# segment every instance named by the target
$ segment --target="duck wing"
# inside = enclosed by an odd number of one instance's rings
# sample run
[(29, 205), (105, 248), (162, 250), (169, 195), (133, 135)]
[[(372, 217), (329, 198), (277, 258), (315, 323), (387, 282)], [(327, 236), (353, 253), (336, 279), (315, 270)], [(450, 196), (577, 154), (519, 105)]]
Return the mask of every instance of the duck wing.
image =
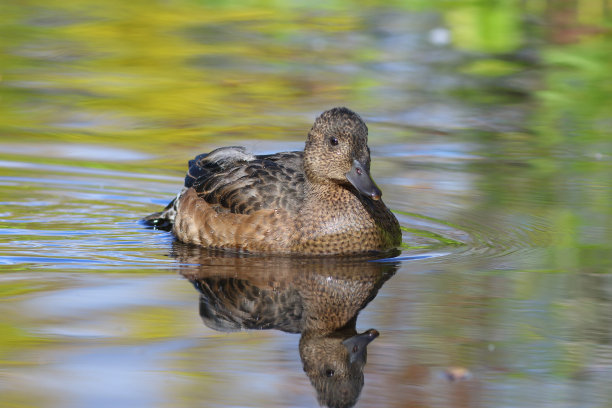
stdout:
[(224, 147), (196, 157), (189, 162), (189, 169), (185, 178), (185, 188), (194, 188), (200, 198), (213, 205), (216, 211), (246, 214), (262, 209), (283, 209), (295, 214), (299, 209), (304, 197), (304, 175), (302, 166), (303, 152), (287, 152), (265, 155), (255, 155), (248, 153), (244, 147)]

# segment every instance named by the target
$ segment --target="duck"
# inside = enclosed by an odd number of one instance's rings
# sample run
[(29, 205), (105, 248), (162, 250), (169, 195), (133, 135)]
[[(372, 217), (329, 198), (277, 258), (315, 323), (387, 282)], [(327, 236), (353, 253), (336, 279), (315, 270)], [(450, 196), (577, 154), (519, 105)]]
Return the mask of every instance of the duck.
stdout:
[(164, 209), (144, 218), (145, 223), (154, 228), (170, 230), (179, 241), (208, 248), (251, 253), (304, 255), (343, 255), (384, 252), (398, 247), (401, 243), (401, 231), (398, 221), (381, 199), (382, 193), (370, 174), (370, 150), (368, 146), (368, 127), (359, 115), (344, 106), (325, 111), (317, 117), (308, 134), (304, 150), (271, 154), (256, 155), (239, 146), (223, 147), (190, 159), (183, 189)]

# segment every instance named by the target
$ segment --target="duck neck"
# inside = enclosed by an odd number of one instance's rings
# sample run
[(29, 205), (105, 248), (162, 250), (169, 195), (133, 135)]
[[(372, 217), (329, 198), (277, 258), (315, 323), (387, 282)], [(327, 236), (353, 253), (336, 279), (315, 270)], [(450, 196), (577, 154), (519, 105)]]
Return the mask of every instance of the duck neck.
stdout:
[(307, 178), (305, 193), (308, 198), (315, 199), (317, 203), (322, 204), (329, 202), (336, 205), (340, 202), (345, 202), (354, 195), (349, 189), (348, 186), (344, 186), (326, 178)]

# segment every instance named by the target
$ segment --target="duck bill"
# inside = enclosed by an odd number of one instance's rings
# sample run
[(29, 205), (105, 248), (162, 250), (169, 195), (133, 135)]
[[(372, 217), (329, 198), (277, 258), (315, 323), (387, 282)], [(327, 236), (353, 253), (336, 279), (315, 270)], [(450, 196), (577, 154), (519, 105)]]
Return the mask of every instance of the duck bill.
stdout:
[(379, 332), (374, 329), (370, 329), (365, 332), (348, 338), (343, 341), (343, 343), (349, 353), (349, 359), (350, 363), (354, 363), (356, 361), (361, 360), (365, 357), (365, 353), (367, 345), (379, 336)]
[(381, 190), (376, 185), (365, 166), (361, 164), (358, 160), (354, 160), (351, 169), (346, 175), (347, 180), (362, 194), (374, 200), (379, 200), (382, 194)]

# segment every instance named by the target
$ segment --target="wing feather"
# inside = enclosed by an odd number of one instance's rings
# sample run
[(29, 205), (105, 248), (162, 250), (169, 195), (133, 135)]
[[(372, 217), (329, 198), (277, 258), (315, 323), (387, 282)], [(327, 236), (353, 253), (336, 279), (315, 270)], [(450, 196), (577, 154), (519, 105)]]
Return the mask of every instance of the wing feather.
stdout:
[(226, 147), (215, 150), (211, 153), (198, 156), (189, 162), (189, 168), (185, 181), (185, 188), (193, 187), (201, 198), (215, 207), (218, 212), (230, 212), (238, 214), (247, 214), (262, 209), (283, 209), (293, 213), (297, 212), (303, 199), (304, 193), (304, 176), (302, 168), (303, 152), (287, 152), (268, 155), (255, 156), (249, 153), (242, 147)]

